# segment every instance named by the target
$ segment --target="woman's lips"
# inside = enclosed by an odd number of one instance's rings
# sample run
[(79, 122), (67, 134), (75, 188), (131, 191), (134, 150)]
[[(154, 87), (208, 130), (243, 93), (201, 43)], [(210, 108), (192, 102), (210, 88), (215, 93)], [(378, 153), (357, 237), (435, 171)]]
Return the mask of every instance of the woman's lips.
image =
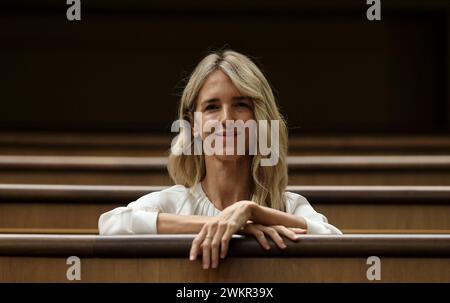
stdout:
[(233, 136), (235, 137), (239, 135), (237, 132), (223, 132), (221, 133), (215, 133), (216, 136), (229, 137), (233, 137)]

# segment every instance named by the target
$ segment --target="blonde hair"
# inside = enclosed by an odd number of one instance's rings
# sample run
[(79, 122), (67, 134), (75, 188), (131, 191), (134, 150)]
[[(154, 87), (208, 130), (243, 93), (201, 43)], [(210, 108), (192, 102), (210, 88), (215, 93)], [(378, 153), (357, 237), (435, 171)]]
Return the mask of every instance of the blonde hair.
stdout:
[[(251, 173), (253, 182), (252, 187), (253, 191), (252, 200), (258, 204), (285, 211), (285, 192), (288, 178), (286, 161), (287, 151), (287, 129), (286, 124), (278, 109), (271, 87), (261, 71), (248, 57), (232, 50), (225, 50), (208, 54), (196, 67), (192, 73), (182, 94), (179, 107), (179, 120), (184, 119), (193, 125), (197, 98), (203, 84), (208, 76), (214, 71), (219, 69), (227, 75), (240, 92), (253, 99), (255, 120), (279, 121), (279, 159), (277, 164), (273, 166), (260, 166), (262, 157), (259, 153), (253, 156), (251, 167)], [(170, 152), (168, 164), (168, 172), (175, 184), (180, 184), (191, 188), (203, 180), (206, 174), (204, 159), (204, 155), (176, 155)], [(189, 148), (183, 140), (183, 127), (173, 146), (181, 150)], [(271, 134), (271, 126), (268, 122), (268, 134)], [(195, 138), (191, 135), (191, 143)]]

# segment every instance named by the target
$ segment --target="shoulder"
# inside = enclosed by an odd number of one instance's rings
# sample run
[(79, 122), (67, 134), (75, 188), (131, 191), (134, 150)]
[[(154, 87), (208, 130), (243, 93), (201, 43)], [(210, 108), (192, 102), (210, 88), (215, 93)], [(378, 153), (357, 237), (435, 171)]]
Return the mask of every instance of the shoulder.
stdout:
[(143, 196), (136, 200), (136, 202), (149, 201), (154, 200), (165, 201), (176, 200), (185, 196), (189, 195), (189, 189), (182, 185), (174, 185), (172, 186), (159, 191), (154, 191)]
[(175, 185), (159, 191), (154, 191), (143, 196), (142, 196), (133, 202), (128, 205), (133, 208), (135, 207), (137, 208), (156, 209), (165, 212), (177, 212), (182, 206), (185, 202), (193, 200), (190, 189), (182, 185)]
[(297, 208), (304, 206), (310, 206), (310, 204), (308, 200), (303, 196), (299, 194), (287, 191), (284, 194), (285, 198), (286, 212), (290, 213), (294, 213), (295, 212)]

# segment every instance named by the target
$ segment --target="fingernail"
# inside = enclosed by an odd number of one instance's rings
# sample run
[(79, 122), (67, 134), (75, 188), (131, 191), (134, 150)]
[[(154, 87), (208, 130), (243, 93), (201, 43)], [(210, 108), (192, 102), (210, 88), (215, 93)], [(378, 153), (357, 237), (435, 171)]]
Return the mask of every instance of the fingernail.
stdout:
[(192, 261), (196, 258), (192, 255), (191, 254), (189, 258), (190, 260), (191, 261)]

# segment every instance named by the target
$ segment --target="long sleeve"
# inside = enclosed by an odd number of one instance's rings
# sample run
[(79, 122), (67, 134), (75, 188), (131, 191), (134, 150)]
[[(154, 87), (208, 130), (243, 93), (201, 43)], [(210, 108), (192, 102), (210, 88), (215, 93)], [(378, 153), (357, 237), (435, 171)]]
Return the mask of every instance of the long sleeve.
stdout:
[(157, 221), (158, 213), (162, 211), (162, 203), (161, 198), (158, 192), (153, 192), (142, 197), (135, 201), (130, 203), (125, 207), (118, 207), (101, 215), (99, 219), (98, 226), (100, 235), (116, 235), (139, 234), (157, 234)]
[(292, 214), (296, 216), (302, 217), (305, 219), (307, 226), (307, 234), (335, 234), (339, 235), (343, 233), (339, 229), (332, 225), (328, 223), (327, 218), (322, 214), (315, 211), (306, 198), (300, 195), (294, 193), (288, 192), (287, 195), (287, 211)]

